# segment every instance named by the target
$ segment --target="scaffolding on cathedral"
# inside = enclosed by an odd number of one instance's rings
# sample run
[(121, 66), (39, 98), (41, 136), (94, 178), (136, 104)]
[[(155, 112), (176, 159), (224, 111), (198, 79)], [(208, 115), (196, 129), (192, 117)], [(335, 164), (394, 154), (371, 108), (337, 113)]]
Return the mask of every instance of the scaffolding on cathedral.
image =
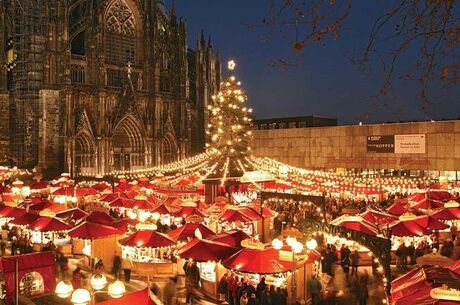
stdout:
[(17, 0), (12, 1), (13, 19), (13, 45), (16, 58), (15, 65), (12, 71), (14, 82), (13, 92), (14, 100), (11, 104), (11, 110), (14, 114), (14, 120), (11, 124), (11, 141), (12, 151), (16, 158), (18, 166), (25, 168), (33, 166), (37, 163), (37, 154), (39, 147), (39, 91), (43, 78), (43, 71), (42, 67), (46, 28), (46, 21), (44, 15), (46, 1), (42, 0)]

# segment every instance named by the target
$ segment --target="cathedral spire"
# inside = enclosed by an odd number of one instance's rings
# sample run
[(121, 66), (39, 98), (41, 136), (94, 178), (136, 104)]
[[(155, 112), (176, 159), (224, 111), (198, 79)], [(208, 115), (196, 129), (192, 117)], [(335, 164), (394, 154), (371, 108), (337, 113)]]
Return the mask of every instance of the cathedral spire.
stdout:
[(205, 31), (201, 30), (201, 37), (200, 39), (201, 45), (203, 48), (203, 50), (206, 44), (204, 36), (204, 32)]
[(172, 16), (176, 16), (176, 0), (172, 0)]

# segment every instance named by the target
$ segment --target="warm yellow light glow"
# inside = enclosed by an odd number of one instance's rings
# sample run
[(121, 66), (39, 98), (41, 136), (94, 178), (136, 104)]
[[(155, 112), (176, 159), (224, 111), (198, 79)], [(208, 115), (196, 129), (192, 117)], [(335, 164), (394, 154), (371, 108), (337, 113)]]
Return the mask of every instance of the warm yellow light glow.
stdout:
[(118, 280), (109, 285), (108, 288), (108, 293), (111, 297), (115, 298), (119, 298), (123, 296), (123, 295), (126, 291), (126, 288), (123, 282), (122, 282)]
[(95, 274), (91, 277), (90, 282), (90, 284), (94, 290), (101, 290), (106, 286), (107, 282), (107, 281), (106, 277), (102, 274)]
[(72, 293), (71, 302), (75, 305), (87, 305), (91, 300), (90, 294), (88, 290), (80, 288), (81, 289), (77, 289)]
[(314, 239), (309, 239), (311, 240), (307, 241), (306, 245), (309, 250), (315, 250), (317, 248), (318, 244), (316, 240)]
[(282, 248), (283, 246), (283, 242), (279, 239), (275, 238), (277, 239), (273, 239), (271, 245), (272, 243), (272, 247), (278, 250)]
[(235, 69), (236, 65), (235, 61), (234, 60), (230, 60), (228, 63), (228, 68), (231, 72), (232, 71)]
[(56, 295), (61, 298), (66, 298), (70, 296), (74, 290), (72, 285), (71, 282), (67, 281), (60, 281), (56, 286), (55, 291)]

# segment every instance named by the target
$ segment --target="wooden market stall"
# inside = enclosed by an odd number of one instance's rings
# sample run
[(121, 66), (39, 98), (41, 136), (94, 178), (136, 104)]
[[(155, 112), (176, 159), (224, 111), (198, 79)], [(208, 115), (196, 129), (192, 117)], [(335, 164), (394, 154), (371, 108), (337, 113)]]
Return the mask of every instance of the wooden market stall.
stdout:
[[(203, 239), (194, 239), (178, 250), (178, 255), (183, 259), (193, 260), (196, 263), (200, 273), (200, 283), (202, 292), (211, 298), (216, 300), (219, 298), (218, 289), (219, 280), (224, 276), (227, 271), (222, 265), (220, 261), (230, 256), (240, 249), (220, 242)], [(186, 262), (179, 262), (179, 264), (183, 264)]]
[(111, 270), (112, 265), (115, 257), (117, 255), (121, 256), (121, 252), (118, 246), (118, 241), (123, 235), (123, 231), (117, 229), (107, 225), (92, 222), (88, 221), (84, 221), (69, 231), (68, 235), (72, 238), (72, 254), (85, 255), (85, 263), (92, 268), (94, 264), (94, 259), (100, 259), (102, 260), (107, 271)]
[(155, 231), (156, 227), (155, 225), (149, 225), (139, 224), (136, 226), (137, 231), (120, 240), (118, 242), (122, 247), (122, 257), (129, 257), (133, 263), (135, 271), (141, 274), (147, 274), (154, 276), (168, 276), (176, 274), (176, 266), (172, 259), (173, 257), (173, 250), (177, 243), (167, 235)]

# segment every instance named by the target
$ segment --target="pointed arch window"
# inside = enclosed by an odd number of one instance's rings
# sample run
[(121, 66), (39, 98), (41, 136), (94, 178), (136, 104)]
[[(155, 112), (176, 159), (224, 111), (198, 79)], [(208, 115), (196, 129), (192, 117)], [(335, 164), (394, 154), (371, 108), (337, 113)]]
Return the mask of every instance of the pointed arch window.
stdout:
[(105, 25), (106, 32), (105, 35), (105, 53), (107, 61), (119, 64), (124, 64), (129, 61), (135, 63), (136, 41), (136, 32), (134, 15), (123, 0), (115, 0), (110, 6), (106, 16)]

